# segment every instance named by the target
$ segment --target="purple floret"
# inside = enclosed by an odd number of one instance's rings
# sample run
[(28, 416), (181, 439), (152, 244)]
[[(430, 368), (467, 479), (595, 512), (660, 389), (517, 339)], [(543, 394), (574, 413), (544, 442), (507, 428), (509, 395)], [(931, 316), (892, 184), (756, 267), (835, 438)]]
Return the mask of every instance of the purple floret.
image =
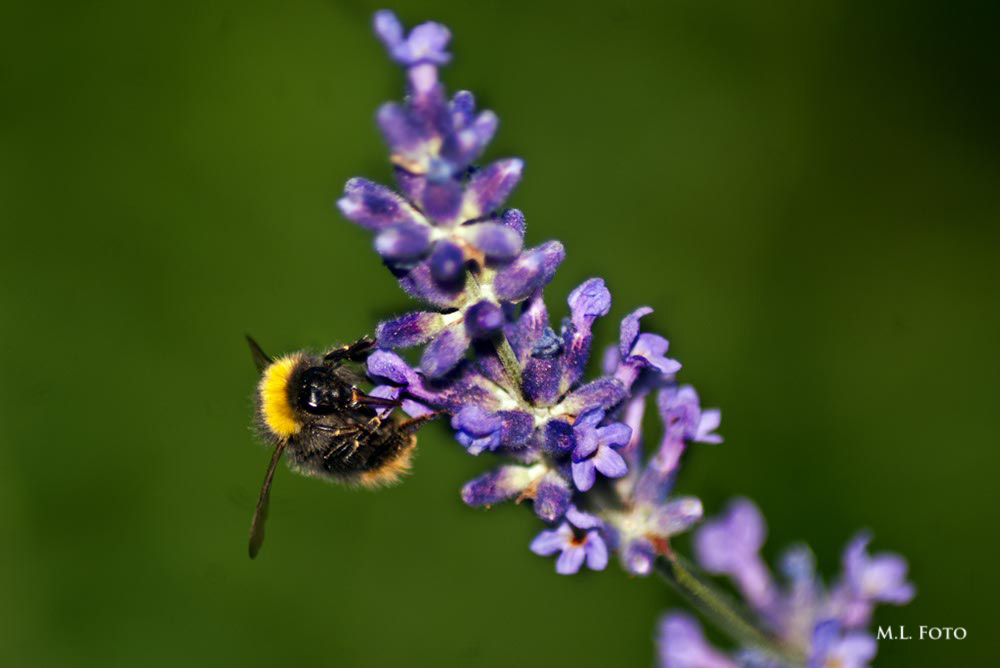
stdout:
[(672, 613), (661, 619), (658, 631), (657, 642), (660, 668), (739, 668), (736, 662), (709, 645), (697, 621), (688, 615), (680, 613)]
[(618, 358), (615, 364), (614, 375), (624, 386), (630, 388), (645, 369), (667, 379), (672, 379), (674, 374), (681, 369), (680, 363), (664, 356), (670, 344), (664, 337), (650, 333), (639, 333), (639, 320), (654, 311), (649, 307), (640, 307), (625, 317), (620, 324), (620, 337), (618, 349)]
[(409, 34), (404, 36), (403, 27), (392, 12), (384, 10), (376, 13), (373, 22), (374, 31), (387, 48), (391, 57), (401, 65), (409, 67), (426, 63), (440, 65), (448, 63), (451, 57), (445, 50), (450, 37), (450, 31), (441, 24), (429, 22), (416, 26)]
[(579, 415), (573, 425), (573, 435), (575, 443), (572, 453), (572, 473), (575, 486), (581, 491), (587, 491), (593, 486), (598, 472), (609, 478), (623, 477), (628, 471), (627, 464), (617, 449), (626, 445), (631, 435), (631, 429), (628, 425), (618, 422), (599, 427), (604, 417), (604, 411), (595, 408)]
[(766, 528), (763, 517), (755, 505), (747, 499), (737, 499), (731, 502), (721, 517), (704, 523), (695, 535), (695, 554), (701, 566), (710, 573), (727, 575), (733, 579), (747, 600), (758, 609), (766, 609), (773, 601), (775, 594), (774, 585), (770, 573), (758, 553), (766, 537)]
[(818, 624), (813, 631), (810, 656), (806, 668), (829, 668), (833, 666), (840, 668), (866, 668), (870, 660), (875, 656), (877, 645), (874, 638), (867, 633), (854, 631), (845, 632), (836, 621), (830, 620)]
[(601, 522), (598, 518), (571, 507), (566, 512), (567, 521), (562, 522), (557, 529), (543, 531), (532, 541), (530, 549), (538, 555), (549, 556), (559, 552), (560, 554), (556, 562), (556, 572), (563, 575), (576, 574), (585, 561), (590, 570), (603, 570), (608, 562), (608, 552), (606, 544), (600, 533)]
[(503, 301), (517, 303), (527, 298), (550, 281), (556, 269), (565, 256), (564, 246), (559, 241), (550, 241), (530, 250), (523, 252), (520, 257), (498, 273), (494, 281), (494, 289), (498, 298)]
[(833, 594), (841, 622), (847, 627), (852, 628), (867, 626), (876, 603), (906, 604), (915, 596), (915, 587), (906, 580), (908, 567), (905, 559), (898, 555), (890, 553), (880, 553), (870, 557), (867, 553), (867, 547), (872, 538), (869, 532), (861, 531), (853, 538), (845, 549), (843, 557), (843, 577)]

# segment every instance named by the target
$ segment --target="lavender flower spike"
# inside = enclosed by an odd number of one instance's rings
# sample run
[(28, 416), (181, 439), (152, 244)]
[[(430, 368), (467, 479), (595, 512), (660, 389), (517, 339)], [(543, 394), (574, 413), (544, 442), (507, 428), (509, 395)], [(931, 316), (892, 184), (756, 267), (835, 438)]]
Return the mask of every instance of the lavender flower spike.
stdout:
[[(682, 365), (668, 356), (668, 339), (639, 325), (652, 308), (638, 307), (620, 321), (617, 344), (604, 353), (602, 373), (586, 378), (594, 329), (612, 307), (611, 292), (602, 278), (588, 278), (568, 295), (569, 317), (552, 327), (544, 292), (567, 253), (558, 239), (525, 248), (526, 217), (517, 209), (505, 208), (525, 170), (521, 158), (504, 157), (476, 165), (499, 126), (496, 114), (478, 109), (470, 91), (448, 95), (437, 70), (450, 61), (448, 28), (428, 21), (407, 32), (391, 12), (379, 11), (373, 27), (392, 60), (406, 71), (406, 90), (402, 101), (382, 104), (375, 121), (386, 144), (396, 183), (395, 189), (361, 178), (349, 179), (336, 205), (344, 217), (372, 233), (374, 250), (404, 291), (424, 305), (377, 325), (377, 349), (366, 359), (374, 396), (397, 400), (409, 416), (446, 413), (456, 442), (471, 455), (499, 459), (498, 465), (463, 485), (460, 499), (469, 506), (483, 509), (504, 501), (527, 502), (546, 526), (529, 545), (533, 553), (554, 558), (557, 573), (606, 569), (613, 549), (626, 572), (640, 577), (658, 572), (708, 610), (730, 609), (717, 620), (740, 645), (731, 652), (711, 648), (694, 619), (674, 612), (662, 620), (658, 637), (660, 668), (864, 668), (875, 654), (875, 642), (866, 629), (876, 603), (905, 603), (913, 597), (905, 560), (893, 554), (867, 554), (868, 533), (853, 538), (843, 555), (843, 573), (828, 590), (817, 575), (809, 548), (797, 547), (786, 553), (776, 579), (760, 555), (767, 528), (759, 509), (747, 499), (732, 501), (721, 517), (707, 520), (693, 537), (697, 560), (708, 574), (730, 577), (746, 602), (737, 609), (714, 593), (708, 577), (681, 577), (687, 567), (670, 541), (702, 520), (704, 509), (698, 497), (674, 494), (691, 443), (719, 444), (720, 411), (704, 407), (694, 386), (677, 382)], [(642, 435), (647, 406), (654, 402), (662, 428), (652, 440)], [(418, 347), (415, 369), (390, 348)], [(378, 415), (389, 420), (391, 406)]]
[[(693, 498), (669, 499), (669, 485), (656, 456), (648, 461), (619, 453), (632, 439), (633, 427), (617, 418), (623, 405), (647, 391), (634, 383), (643, 372), (668, 380), (681, 366), (665, 356), (667, 340), (650, 332), (638, 333), (638, 319), (650, 309), (639, 309), (623, 321), (619, 369), (588, 381), (583, 378), (596, 319), (610, 311), (611, 293), (601, 278), (588, 279), (569, 295), (570, 315), (558, 333), (549, 327), (542, 292), (566, 254), (563, 244), (553, 240), (523, 251), (524, 217), (519, 211), (500, 209), (521, 177), (524, 163), (513, 157), (478, 167), (472, 164), (492, 136), (497, 118), (489, 112), (476, 112), (473, 95), (461, 91), (449, 101), (437, 76), (437, 67), (448, 62), (449, 31), (439, 24), (425, 23), (407, 34), (391, 13), (379, 12), (374, 27), (394, 60), (408, 70), (408, 95), (402, 103), (387, 103), (377, 113), (377, 123), (388, 145), (401, 193), (362, 179), (350, 180), (338, 205), (344, 216), (375, 233), (375, 249), (406, 291), (431, 305), (431, 309), (412, 312), (379, 324), (375, 334), (381, 348), (423, 346), (417, 371), (385, 350), (369, 358), (369, 373), (385, 385), (380, 391), (398, 397), (416, 411), (441, 410), (450, 413), (456, 440), (472, 455), (488, 452), (514, 460), (466, 484), (461, 497), (470, 506), (487, 506), (507, 499), (530, 499), (538, 517), (561, 525), (536, 541), (535, 549), (560, 551), (560, 572), (577, 571), (581, 557), (593, 568), (603, 568), (607, 560), (607, 540), (614, 539), (626, 563), (645, 563), (631, 572), (645, 573), (671, 536), (686, 529), (702, 515), (701, 503)], [(619, 479), (630, 476), (620, 501), (629, 512), (591, 502), (591, 492), (604, 478)], [(711, 437), (712, 413), (706, 413), (706, 429), (684, 429), (680, 439)], [(589, 527), (574, 502), (594, 507), (595, 527)], [(655, 479), (656, 494), (643, 495), (640, 479)]]

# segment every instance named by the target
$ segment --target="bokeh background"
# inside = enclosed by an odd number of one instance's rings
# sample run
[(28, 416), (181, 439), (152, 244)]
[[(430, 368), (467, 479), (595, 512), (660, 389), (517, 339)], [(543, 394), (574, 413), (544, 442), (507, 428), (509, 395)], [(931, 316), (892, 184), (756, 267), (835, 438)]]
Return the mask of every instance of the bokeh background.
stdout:
[[(0, 297), (0, 655), (7, 666), (337, 665), (342, 666), (651, 666), (655, 617), (680, 603), (659, 581), (626, 577), (617, 567), (568, 579), (526, 549), (539, 524), (524, 507), (476, 511), (461, 506), (457, 489), (491, 462), (467, 457), (441, 424), (424, 430), (415, 473), (401, 486), (375, 494), (348, 490), (278, 471), (267, 544), (256, 563), (246, 559), (246, 528), (268, 457), (249, 429), (254, 371), (241, 336), (250, 331), (274, 352), (325, 346), (371, 332), (377, 320), (412, 307), (370, 251), (370, 237), (341, 219), (331, 205), (350, 175), (389, 181), (384, 149), (371, 121), (377, 104), (400, 96), (402, 78), (369, 33), (370, 2), (230, 0), (46, 2), (7, 0), (0, 8)], [(614, 295), (612, 315), (597, 326), (601, 346), (615, 339), (619, 317), (645, 303), (708, 405), (722, 406), (725, 445), (696, 448), (679, 483), (714, 512), (736, 493), (754, 497), (770, 520), (769, 556), (791, 541), (809, 541), (826, 575), (838, 570), (840, 548), (859, 526), (875, 531), (875, 547), (907, 554), (920, 593), (908, 608), (881, 608), (876, 623), (966, 627), (966, 641), (881, 642), (877, 666), (988, 665), (995, 656), (997, 546), (998, 261), (1000, 257), (1000, 106), (995, 3), (889, 1), (568, 3), (494, 1), (399, 4), (405, 23), (434, 18), (453, 28), (455, 61), (443, 75), (450, 88), (469, 88), (502, 119), (490, 156), (521, 155), (528, 168), (510, 203), (527, 213), (529, 243), (561, 238), (569, 254), (546, 294), (557, 318), (569, 289), (590, 276), (604, 276)]]

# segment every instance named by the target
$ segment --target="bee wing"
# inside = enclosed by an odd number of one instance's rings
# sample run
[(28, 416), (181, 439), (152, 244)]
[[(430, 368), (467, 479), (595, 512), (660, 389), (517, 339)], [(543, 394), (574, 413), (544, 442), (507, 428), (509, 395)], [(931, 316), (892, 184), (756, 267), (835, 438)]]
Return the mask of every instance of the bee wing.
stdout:
[(258, 499), (255, 511), (252, 520), (249, 533), (249, 555), (251, 559), (255, 558), (261, 548), (264, 538), (264, 525), (268, 513), (270, 490), (275, 470), (277, 465), (286, 446), (287, 441), (280, 441), (274, 449)]
[(358, 386), (372, 382), (364, 373), (359, 370), (344, 366), (338, 366), (335, 371), (336, 375), (347, 384), (354, 386)]
[(265, 353), (257, 342), (253, 338), (248, 335), (245, 335), (250, 349), (253, 360), (259, 372), (262, 371), (273, 363), (273, 359)]

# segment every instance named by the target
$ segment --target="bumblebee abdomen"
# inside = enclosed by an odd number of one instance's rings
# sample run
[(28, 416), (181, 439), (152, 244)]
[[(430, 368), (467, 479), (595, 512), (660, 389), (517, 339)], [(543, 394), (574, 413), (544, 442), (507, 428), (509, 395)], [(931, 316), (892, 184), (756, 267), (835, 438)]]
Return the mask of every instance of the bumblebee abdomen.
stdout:
[(413, 450), (416, 444), (416, 436), (394, 430), (387, 429), (367, 440), (343, 450), (324, 460), (324, 467), (330, 474), (348, 478), (365, 486), (388, 485), (397, 482), (401, 475), (409, 471)]
[(408, 471), (416, 441), (416, 435), (399, 429), (399, 419), (392, 417), (383, 422), (375, 421), (366, 429), (359, 430), (356, 425), (341, 423), (337, 425), (310, 425), (291, 441), (289, 450), (295, 467), (302, 473), (326, 477), (340, 482), (357, 484), (368, 487), (388, 485), (397, 482), (401, 475)]

